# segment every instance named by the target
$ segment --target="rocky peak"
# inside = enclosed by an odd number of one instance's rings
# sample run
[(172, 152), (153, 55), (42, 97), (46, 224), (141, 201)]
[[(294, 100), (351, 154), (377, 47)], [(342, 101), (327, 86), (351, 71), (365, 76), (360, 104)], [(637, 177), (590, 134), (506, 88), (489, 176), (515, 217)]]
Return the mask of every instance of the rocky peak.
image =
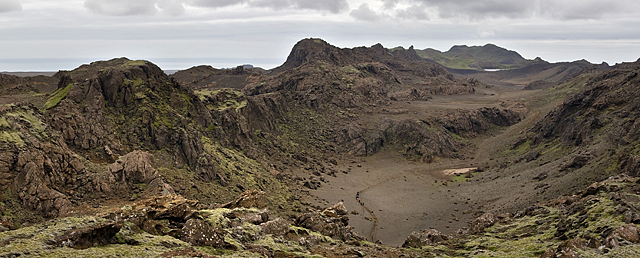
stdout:
[(353, 65), (358, 63), (377, 62), (386, 63), (393, 62), (397, 62), (396, 58), (405, 61), (411, 61), (422, 60), (412, 47), (407, 50), (395, 50), (392, 52), (385, 48), (379, 43), (369, 47), (341, 48), (331, 45), (320, 39), (304, 39), (297, 43), (293, 48), (286, 61), (283, 65), (273, 69), (271, 72), (278, 73), (301, 66), (308, 63), (321, 62), (339, 66)]

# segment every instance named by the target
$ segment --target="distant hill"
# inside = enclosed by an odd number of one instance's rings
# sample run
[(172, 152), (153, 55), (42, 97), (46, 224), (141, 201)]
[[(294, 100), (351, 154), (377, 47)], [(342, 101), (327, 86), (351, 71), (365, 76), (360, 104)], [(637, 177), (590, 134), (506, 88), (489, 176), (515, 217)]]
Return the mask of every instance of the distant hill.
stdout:
[(476, 79), (483, 83), (495, 86), (506, 88), (540, 89), (549, 87), (570, 79), (580, 74), (592, 72), (599, 70), (607, 70), (611, 68), (607, 63), (592, 64), (585, 60), (570, 62), (550, 63), (538, 57), (532, 60), (523, 58), (519, 53), (491, 44), (487, 44), (483, 46), (473, 46), (459, 45), (451, 47), (448, 51), (444, 52), (429, 48), (415, 51), (420, 57), (437, 63), (447, 68), (449, 72), (459, 77)]
[(472, 46), (460, 45), (454, 46), (446, 52), (442, 52), (434, 49), (429, 48), (422, 50), (415, 50), (417, 54), (421, 57), (432, 60), (448, 68), (459, 69), (470, 69), (474, 70), (495, 69), (510, 69), (519, 68), (537, 63), (545, 63), (547, 62), (539, 58), (532, 60), (524, 59), (519, 53), (491, 44), (487, 44), (483, 46)]

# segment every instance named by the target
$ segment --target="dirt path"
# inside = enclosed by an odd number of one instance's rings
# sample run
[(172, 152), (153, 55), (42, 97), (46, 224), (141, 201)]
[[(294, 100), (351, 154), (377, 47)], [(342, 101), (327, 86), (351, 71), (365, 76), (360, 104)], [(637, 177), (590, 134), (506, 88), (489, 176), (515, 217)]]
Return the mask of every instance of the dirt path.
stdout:
[[(378, 240), (377, 235), (377, 233), (379, 225), (379, 221), (377, 217), (372, 210), (367, 207), (364, 203), (364, 202), (359, 201), (363, 198), (359, 198), (358, 202), (359, 202), (364, 209), (371, 215), (372, 221), (373, 222), (369, 235), (368, 239), (372, 242), (376, 242)], [(362, 193), (368, 189), (364, 189), (358, 192), (360, 197), (362, 197)]]

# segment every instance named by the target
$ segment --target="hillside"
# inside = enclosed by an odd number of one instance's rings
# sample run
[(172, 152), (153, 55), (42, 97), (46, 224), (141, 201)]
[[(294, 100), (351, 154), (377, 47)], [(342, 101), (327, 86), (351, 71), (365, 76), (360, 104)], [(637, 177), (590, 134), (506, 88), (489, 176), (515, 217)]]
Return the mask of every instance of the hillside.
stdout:
[(446, 67), (454, 69), (469, 69), (473, 70), (496, 69), (513, 69), (528, 66), (537, 63), (544, 63), (544, 61), (538, 59), (534, 60), (528, 60), (522, 57), (519, 53), (491, 44), (487, 44), (483, 46), (471, 46), (461, 45), (452, 47), (447, 51), (443, 52), (433, 49), (428, 48), (423, 50), (415, 50), (420, 57), (432, 60)]
[[(245, 69), (218, 70), (204, 65), (167, 75), (152, 62), (122, 58), (95, 62), (48, 77), (1, 77), (0, 85), (14, 90), (3, 92), (0, 110), (0, 214), (0, 256), (81, 256), (304, 257), (448, 257), (525, 256), (561, 257), (633, 256), (639, 252), (638, 182), (639, 142), (636, 127), (640, 62), (617, 65), (609, 70), (581, 62), (571, 64), (582, 68), (549, 76), (557, 84), (528, 91), (490, 86), (476, 79), (458, 78), (439, 65), (419, 57), (415, 49), (387, 49), (379, 44), (370, 47), (338, 48), (320, 39), (303, 39), (294, 46), (285, 63), (269, 71)], [(521, 77), (536, 77), (548, 68), (511, 69)], [(58, 87), (33, 93), (33, 82), (53, 82)]]

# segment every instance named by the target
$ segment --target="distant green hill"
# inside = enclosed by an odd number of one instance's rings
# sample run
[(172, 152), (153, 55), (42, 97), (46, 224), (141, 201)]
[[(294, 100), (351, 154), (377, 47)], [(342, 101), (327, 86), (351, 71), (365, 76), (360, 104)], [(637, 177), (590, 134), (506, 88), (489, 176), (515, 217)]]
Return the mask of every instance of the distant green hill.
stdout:
[(429, 48), (422, 50), (415, 50), (420, 57), (432, 60), (448, 68), (480, 70), (489, 69), (510, 69), (519, 68), (536, 63), (546, 62), (541, 59), (529, 60), (522, 57), (519, 53), (491, 44), (487, 44), (483, 46), (472, 46), (460, 45), (454, 46), (446, 52), (442, 52), (434, 49)]

